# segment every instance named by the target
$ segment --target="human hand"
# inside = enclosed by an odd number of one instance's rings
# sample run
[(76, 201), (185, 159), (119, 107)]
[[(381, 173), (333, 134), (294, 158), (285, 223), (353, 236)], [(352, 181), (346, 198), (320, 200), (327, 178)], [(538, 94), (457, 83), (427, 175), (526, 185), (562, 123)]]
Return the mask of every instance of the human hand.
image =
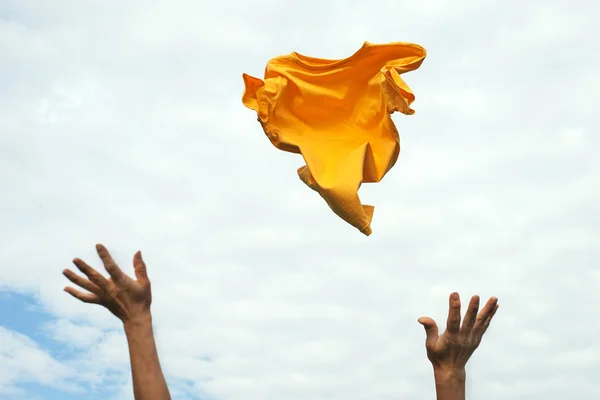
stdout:
[(124, 323), (132, 323), (145, 322), (151, 319), (150, 306), (152, 301), (150, 283), (147, 274), (145, 264), (139, 251), (134, 254), (133, 265), (137, 280), (133, 280), (119, 268), (103, 245), (97, 244), (96, 249), (110, 278), (106, 278), (79, 258), (72, 260), (75, 265), (88, 279), (79, 276), (69, 269), (65, 269), (63, 273), (70, 281), (88, 291), (84, 292), (71, 287), (64, 287), (65, 291), (83, 302), (88, 303), (98, 304), (106, 308)]
[(449, 311), (446, 330), (442, 335), (438, 337), (438, 328), (434, 320), (428, 317), (422, 317), (417, 321), (422, 324), (426, 331), (426, 345), (427, 355), (433, 366), (436, 374), (449, 374), (464, 378), (466, 363), (479, 345), (492, 319), (498, 308), (497, 297), (491, 297), (479, 314), (479, 296), (472, 297), (461, 327), (461, 306), (459, 294), (455, 292), (450, 295), (449, 304)]

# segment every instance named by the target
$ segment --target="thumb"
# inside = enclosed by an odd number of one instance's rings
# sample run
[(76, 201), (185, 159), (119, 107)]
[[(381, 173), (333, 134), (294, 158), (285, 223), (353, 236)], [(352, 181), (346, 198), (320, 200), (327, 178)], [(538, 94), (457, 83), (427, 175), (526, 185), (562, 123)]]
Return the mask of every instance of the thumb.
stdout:
[(423, 324), (426, 334), (426, 348), (434, 348), (438, 338), (438, 329), (437, 325), (434, 320), (428, 317), (422, 317), (417, 320), (422, 326)]
[(139, 251), (135, 253), (133, 262), (134, 266), (134, 269), (137, 280), (143, 282), (147, 282), (149, 281), (147, 273), (147, 271), (145, 263), (142, 258), (141, 253), (140, 251)]

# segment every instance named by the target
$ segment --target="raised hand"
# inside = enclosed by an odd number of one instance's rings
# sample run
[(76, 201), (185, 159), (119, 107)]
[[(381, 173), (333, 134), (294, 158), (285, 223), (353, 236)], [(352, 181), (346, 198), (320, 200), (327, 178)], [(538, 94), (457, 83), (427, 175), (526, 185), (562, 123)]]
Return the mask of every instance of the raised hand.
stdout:
[(428, 317), (422, 317), (417, 321), (425, 327), (426, 333), (426, 344), (427, 356), (435, 368), (464, 369), (468, 360), (479, 345), (481, 340), (498, 308), (497, 298), (493, 297), (489, 299), (487, 303), (479, 314), (479, 296), (472, 296), (461, 327), (461, 305), (459, 293), (451, 293), (449, 301), (449, 311), (446, 329), (442, 335), (438, 336), (438, 327), (434, 320)]
[(426, 333), (426, 344), (427, 356), (433, 366), (438, 400), (465, 400), (466, 365), (469, 359), (481, 342), (482, 338), (498, 308), (497, 297), (491, 297), (479, 313), (479, 296), (472, 296), (461, 327), (461, 303), (458, 293), (451, 293), (449, 301), (449, 311), (446, 329), (442, 335), (438, 335), (438, 327), (434, 320), (428, 317), (422, 317), (417, 321), (424, 326)]
[(74, 284), (86, 290), (86, 292), (70, 287), (64, 287), (66, 292), (84, 302), (102, 305), (120, 319), (123, 323), (130, 322), (135, 323), (151, 320), (150, 307), (152, 299), (150, 284), (146, 270), (146, 266), (139, 251), (135, 253), (133, 263), (136, 279), (134, 280), (124, 273), (114, 261), (104, 245), (98, 244), (96, 250), (111, 278), (106, 278), (79, 258), (72, 260), (75, 265), (87, 278), (79, 276), (67, 268), (62, 273)]

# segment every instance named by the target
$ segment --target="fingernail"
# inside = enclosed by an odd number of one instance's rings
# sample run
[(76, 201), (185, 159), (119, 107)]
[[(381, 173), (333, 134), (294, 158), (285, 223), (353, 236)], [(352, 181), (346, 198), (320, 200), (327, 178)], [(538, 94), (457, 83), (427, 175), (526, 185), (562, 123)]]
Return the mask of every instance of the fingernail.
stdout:
[(453, 292), (455, 293), (452, 293), (452, 300), (459, 300), (459, 294), (457, 292)]

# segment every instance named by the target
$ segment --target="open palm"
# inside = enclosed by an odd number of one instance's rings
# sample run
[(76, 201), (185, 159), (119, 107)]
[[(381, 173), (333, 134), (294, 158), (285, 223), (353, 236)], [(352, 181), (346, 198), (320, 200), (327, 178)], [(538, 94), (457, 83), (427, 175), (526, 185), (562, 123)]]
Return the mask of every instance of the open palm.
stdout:
[(441, 368), (464, 369), (467, 362), (480, 343), (498, 307), (497, 298), (491, 297), (479, 314), (479, 296), (472, 296), (461, 327), (461, 305), (458, 293), (451, 293), (449, 301), (449, 311), (446, 329), (442, 335), (438, 335), (438, 327), (434, 320), (428, 317), (423, 317), (418, 320), (426, 329), (426, 347), (428, 359), (432, 362), (434, 368)]
[(84, 302), (102, 305), (124, 322), (148, 319), (150, 314), (150, 306), (152, 300), (150, 282), (147, 275), (146, 266), (139, 251), (134, 255), (133, 262), (136, 280), (132, 279), (121, 270), (103, 245), (97, 244), (96, 250), (111, 278), (107, 278), (78, 258), (72, 260), (75, 265), (87, 278), (82, 277), (67, 268), (62, 272), (70, 281), (87, 291), (86, 292), (70, 287), (65, 287), (65, 291)]

